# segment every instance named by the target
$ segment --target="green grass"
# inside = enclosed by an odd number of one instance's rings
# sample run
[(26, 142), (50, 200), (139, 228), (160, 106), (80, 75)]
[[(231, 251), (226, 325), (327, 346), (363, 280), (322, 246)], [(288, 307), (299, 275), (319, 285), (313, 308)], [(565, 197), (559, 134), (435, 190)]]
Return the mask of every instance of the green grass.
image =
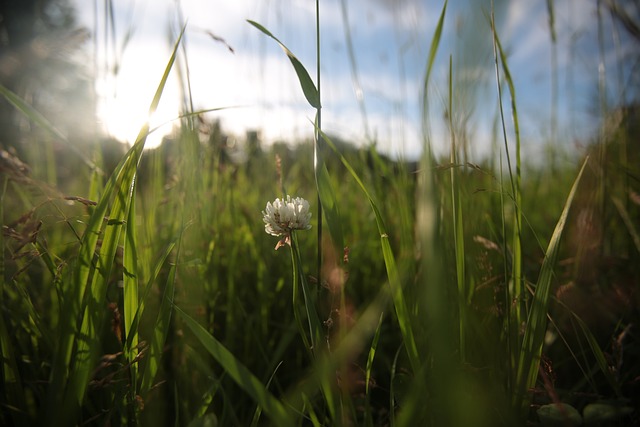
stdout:
[[(521, 157), (517, 96), (503, 43), (489, 18), (497, 94), (507, 85), (511, 117), (499, 102), (495, 151), (490, 159), (469, 163), (455, 122), (456, 61), (439, 43), (448, 19), (444, 1), (425, 62), (422, 92), (424, 151), (418, 163), (390, 159), (370, 147), (357, 149), (322, 131), (320, 74), (314, 82), (304, 65), (274, 34), (257, 22), (248, 23), (281, 46), (295, 70), (302, 96), (316, 109), (315, 140), (288, 148), (278, 144), (255, 151), (244, 164), (231, 161), (219, 126), (203, 118), (201, 135), (193, 123), (197, 113), (188, 101), (173, 139), (154, 150), (143, 151), (148, 126), (142, 124), (136, 143), (127, 151), (113, 153), (98, 145), (91, 159), (73, 150), (46, 117), (13, 92), (0, 86), (3, 97), (44, 133), (46, 145), (62, 142), (70, 154), (59, 164), (45, 154), (30, 157), (30, 173), (13, 152), (3, 151), (0, 202), (2, 225), (0, 347), (2, 354), (1, 425), (273, 425), (508, 426), (539, 422), (535, 410), (543, 404), (564, 402), (581, 409), (604, 399), (629, 407), (640, 367), (632, 358), (640, 349), (624, 337), (635, 334), (638, 308), (617, 298), (638, 280), (638, 157), (626, 145), (632, 138), (633, 113), (611, 133), (606, 158), (553, 162), (553, 167), (527, 165)], [(265, 234), (261, 213), (266, 203), (285, 193), (312, 201), (314, 231), (295, 231), (289, 245), (274, 251), (277, 238)], [(604, 200), (609, 208), (598, 213), (609, 236), (598, 243), (598, 255), (625, 263), (619, 270), (596, 270), (590, 283), (575, 265), (589, 263), (582, 218)], [(438, 158), (433, 152), (433, 68), (449, 56), (446, 104), (449, 154)], [(580, 286), (601, 296), (603, 318), (592, 318), (571, 291)], [(179, 35), (149, 110), (156, 109), (168, 76), (182, 54)], [(181, 76), (187, 100), (190, 92), (188, 73)], [(76, 171), (75, 178), (61, 176), (65, 167)], [(547, 2), (552, 30), (553, 2)], [(636, 413), (618, 423), (638, 421)]]

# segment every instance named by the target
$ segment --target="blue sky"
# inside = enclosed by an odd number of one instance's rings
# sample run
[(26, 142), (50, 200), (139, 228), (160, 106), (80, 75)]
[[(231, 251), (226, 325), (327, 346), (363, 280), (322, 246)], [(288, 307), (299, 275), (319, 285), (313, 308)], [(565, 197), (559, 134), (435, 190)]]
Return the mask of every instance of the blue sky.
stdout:
[[(94, 2), (77, 1), (80, 22), (92, 30), (98, 47), (96, 54), (99, 73), (100, 118), (108, 130), (120, 139), (135, 139), (169, 56), (171, 40), (182, 22), (187, 21), (186, 46), (194, 102), (197, 109), (238, 106), (212, 115), (221, 119), (225, 130), (242, 136), (246, 130), (259, 129), (266, 143), (278, 140), (292, 141), (312, 137), (314, 110), (306, 104), (291, 65), (276, 43), (245, 22), (248, 18), (264, 25), (298, 56), (315, 80), (316, 61), (315, 2), (311, 0), (181, 0), (142, 0), (130, 1), (114, 0), (117, 49), (105, 48), (103, 10), (94, 11)], [(382, 152), (411, 158), (419, 155), (422, 145), (420, 118), (422, 83), (432, 35), (443, 4), (441, 0), (345, 0), (357, 74), (353, 70), (347, 48), (342, 0), (321, 0), (321, 82), (324, 130), (361, 145), (375, 139)], [(489, 151), (497, 100), (490, 31), (486, 16), (491, 7), (489, 0), (451, 0), (448, 7), (443, 36), (429, 91), (432, 144), (441, 152), (449, 143), (443, 116), (448, 97), (449, 56), (453, 63), (454, 120), (465, 127), (471, 153), (478, 158)], [(533, 155), (542, 151), (543, 143), (551, 138), (552, 84), (552, 52), (545, 0), (496, 0), (496, 22), (515, 82), (523, 144)], [(567, 0), (554, 3), (557, 37), (557, 140), (566, 145), (585, 141), (597, 125), (591, 113), (597, 100), (598, 63), (596, 1)], [(609, 14), (604, 22), (606, 74), (612, 91), (618, 55), (633, 48), (622, 33), (619, 46), (614, 48)], [(155, 120), (158, 124), (177, 115), (181, 106), (178, 79), (171, 80)], [(116, 59), (119, 65), (117, 74), (103, 71)], [(208, 31), (225, 40), (235, 52), (210, 37)], [(128, 43), (123, 46), (128, 30), (133, 29)], [(505, 97), (505, 111), (509, 114), (509, 97)]]

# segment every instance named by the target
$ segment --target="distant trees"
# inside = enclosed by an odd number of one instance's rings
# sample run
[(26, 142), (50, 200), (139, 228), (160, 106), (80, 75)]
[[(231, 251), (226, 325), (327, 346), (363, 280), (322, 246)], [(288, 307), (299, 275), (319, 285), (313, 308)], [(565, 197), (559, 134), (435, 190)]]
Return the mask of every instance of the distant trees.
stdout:
[[(80, 45), (88, 38), (88, 31), (78, 27), (75, 17), (75, 12), (69, 0), (0, 0), (0, 84), (12, 91), (38, 110), (64, 134), (72, 141), (86, 140), (88, 136), (94, 134), (95, 118), (95, 105), (93, 93), (93, 80), (87, 67), (80, 65), (89, 61), (81, 57)], [(43, 134), (34, 128), (33, 124), (4, 99), (0, 97), (0, 147), (15, 147), (18, 152), (25, 152), (28, 144), (36, 144), (43, 139)]]

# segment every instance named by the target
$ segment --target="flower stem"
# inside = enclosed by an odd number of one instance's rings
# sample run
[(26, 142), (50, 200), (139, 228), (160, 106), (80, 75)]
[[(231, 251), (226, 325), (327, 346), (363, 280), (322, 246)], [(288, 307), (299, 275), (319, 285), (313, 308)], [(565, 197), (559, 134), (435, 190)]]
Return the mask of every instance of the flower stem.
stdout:
[(302, 323), (302, 314), (300, 311), (299, 301), (300, 297), (300, 265), (298, 262), (299, 257), (296, 256), (297, 248), (294, 247), (294, 238), (292, 235), (291, 244), (291, 252), (293, 275), (292, 297), (292, 301), (294, 317), (305, 347), (307, 349), (311, 349), (312, 345), (309, 341), (309, 339)]
[[(319, 348), (317, 346), (322, 335), (322, 329), (308, 283), (302, 269), (302, 264), (295, 232), (291, 232), (291, 246), (294, 282), (293, 293), (294, 312), (296, 320), (306, 346), (311, 349), (312, 355), (316, 353)], [(301, 316), (298, 312), (299, 288), (302, 288), (302, 290), (309, 331), (310, 343), (302, 325)]]

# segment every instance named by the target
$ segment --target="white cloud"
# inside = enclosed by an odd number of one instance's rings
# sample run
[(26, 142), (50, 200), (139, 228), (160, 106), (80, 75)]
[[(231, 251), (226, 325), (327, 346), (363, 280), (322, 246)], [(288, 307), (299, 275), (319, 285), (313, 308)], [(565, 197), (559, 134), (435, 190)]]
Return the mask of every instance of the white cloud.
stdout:
[[(314, 130), (309, 122), (315, 111), (306, 103), (291, 65), (275, 42), (247, 23), (245, 19), (253, 19), (265, 25), (299, 57), (315, 81), (315, 2), (308, 0), (255, 0), (233, 1), (181, 0), (182, 18), (188, 21), (186, 40), (192, 89), (196, 108), (242, 106), (214, 114), (224, 119), (222, 126), (241, 136), (246, 129), (261, 129), (266, 140), (309, 138)], [(365, 100), (369, 126), (384, 152), (396, 152), (401, 145), (408, 155), (420, 151), (419, 120), (423, 73), (435, 25), (442, 9), (441, 0), (347, 0), (360, 86)], [(134, 29), (133, 37), (124, 51), (117, 79), (119, 99), (105, 99), (113, 90), (106, 80), (99, 88), (103, 99), (102, 112), (114, 121), (135, 118), (134, 122), (143, 120), (170, 53), (169, 23), (175, 32), (179, 26), (176, 4), (173, 0), (116, 2), (116, 20), (118, 47), (130, 23)], [(497, 0), (500, 38), (510, 53), (509, 64), (515, 80), (521, 114), (537, 116), (549, 105), (550, 41), (545, 3), (526, 0)], [(488, 0), (458, 0), (449, 3), (443, 36), (432, 78), (430, 92), (434, 106), (431, 110), (433, 123), (441, 120), (443, 100), (447, 92), (448, 56), (453, 54), (458, 80), (458, 95), (467, 90), (473, 103), (473, 85), (493, 88), (493, 69), (490, 30), (460, 32), (458, 26), (462, 15), (475, 17), (487, 11)], [(355, 93), (345, 43), (340, 0), (321, 2), (322, 39), (322, 88), (324, 125), (345, 139), (365, 142), (364, 124)], [(587, 37), (594, 27), (592, 3), (584, 7), (581, 0), (555, 2), (561, 79), (570, 57), (569, 50), (576, 35)], [(161, 105), (165, 115), (176, 114), (181, 96), (175, 70)], [(478, 128), (489, 121), (495, 109), (493, 95), (489, 101), (478, 96)], [(93, 28), (93, 2), (77, 1), (80, 21)], [(456, 49), (461, 47), (476, 50), (487, 49), (488, 54), (466, 57)], [(459, 38), (461, 33), (466, 37), (486, 37), (486, 44)], [(222, 38), (236, 53), (230, 53), (225, 44), (214, 39), (207, 32)], [(577, 69), (574, 83), (588, 80)], [(98, 59), (102, 65), (106, 54), (99, 51)], [(106, 42), (100, 38), (97, 46), (101, 50)], [(98, 18), (98, 26), (102, 28), (104, 18)], [(138, 130), (129, 130), (132, 139)], [(489, 25), (478, 20), (476, 26)], [(102, 38), (102, 29), (94, 34)], [(456, 64), (456, 54), (463, 58)]]

